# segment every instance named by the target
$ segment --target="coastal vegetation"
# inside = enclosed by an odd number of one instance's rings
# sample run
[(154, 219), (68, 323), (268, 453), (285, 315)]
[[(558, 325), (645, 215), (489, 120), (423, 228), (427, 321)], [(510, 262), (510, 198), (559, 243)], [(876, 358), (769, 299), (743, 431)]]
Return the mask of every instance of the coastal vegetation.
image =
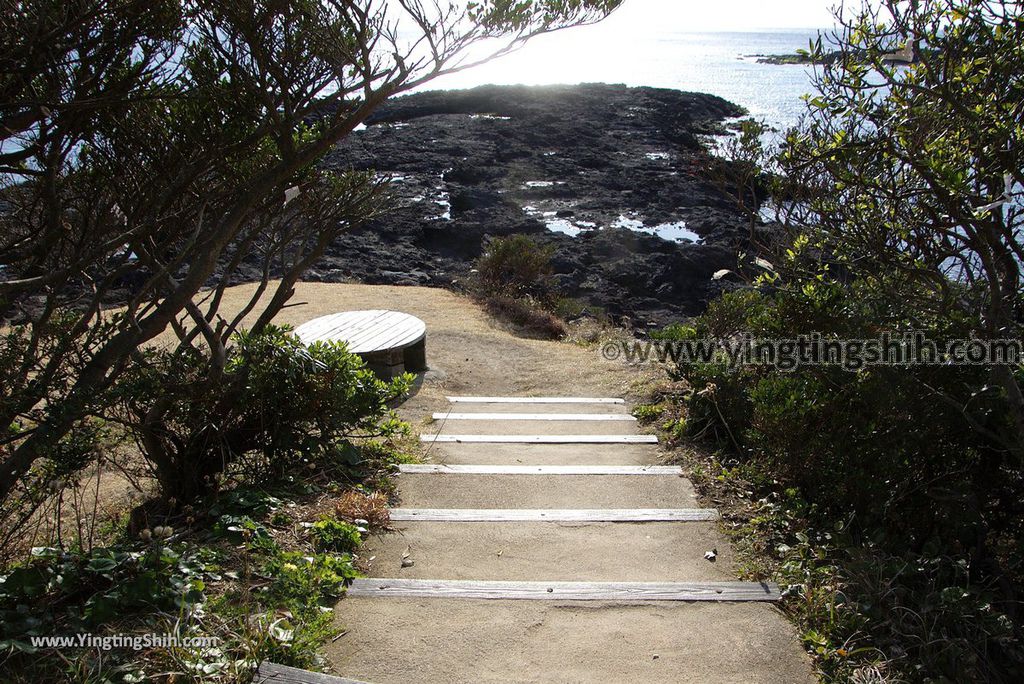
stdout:
[[(689, 459), (695, 478), (706, 490), (735, 503), (733, 530), (747, 554), (749, 575), (775, 578), (788, 587), (786, 600), (825, 679), (832, 681), (1018, 681), (1024, 666), (1021, 618), (1024, 415), (1021, 366), (996, 362), (869, 365), (736, 366), (723, 362), (679, 364), (672, 373), (688, 388), (682, 394), (644, 409), (645, 418), (656, 414), (671, 438), (696, 439), (705, 446)], [(693, 322), (665, 331), (668, 339), (791, 340), (817, 332), (824, 340), (868, 340), (914, 332), (935, 340), (1021, 340), (1021, 239), (1024, 226), (1024, 101), (1020, 75), (1024, 69), (1024, 20), (1018, 3), (934, 0), (911, 3), (888, 1), (847, 21), (833, 60), (818, 61), (807, 119), (761, 160), (763, 173), (744, 177), (769, 186), (777, 223), (759, 231), (751, 252), (740, 261), (745, 278)], [(932, 47), (911, 65), (893, 65), (885, 56), (896, 40), (913, 40)]]
[[(0, 588), (0, 678), (4, 681), (248, 681), (261, 659), (318, 669), (322, 642), (343, 635), (330, 609), (364, 567), (366, 537), (387, 530), (396, 466), (416, 459), (416, 447), (393, 409), (414, 387), (409, 375), (383, 382), (341, 344), (303, 345), (278, 319), (302, 278), (332, 247), (391, 212), (400, 191), (373, 167), (385, 146), (336, 147), (364, 125), (405, 127), (419, 160), (396, 155), (393, 166), (454, 183), (446, 215), (423, 217), (421, 187), (409, 185), (405, 222), (392, 221), (420, 268), (433, 259), (474, 266), (463, 286), (485, 310), (528, 337), (563, 338), (573, 317), (605, 318), (589, 296), (643, 327), (704, 311), (649, 335), (659, 341), (820, 338), (855, 342), (916, 333), (935, 340), (1020, 341), (1024, 212), (1024, 17), (1019, 3), (996, 0), (884, 0), (843, 19), (843, 30), (800, 54), (769, 59), (816, 66), (805, 120), (773, 146), (763, 123), (747, 120), (716, 162), (699, 141), (741, 110), (716, 97), (609, 86), (426, 93), (385, 106), (393, 97), (555, 30), (600, 20), (622, 0), (440, 2), (357, 0), (33, 0), (5, 3), (0, 21)], [(1020, 681), (1024, 670), (1024, 372), (1019, 364), (736, 365), (721, 360), (676, 363), (635, 417), (660, 429), (700, 491), (721, 509), (748, 579), (775, 580), (824, 682)], [(206, 645), (104, 651), (44, 649), (35, 636), (162, 634), (217, 639)], [(631, 230), (610, 194), (648, 203), (661, 226), (680, 205), (700, 241), (683, 246)], [(415, 121), (439, 113), (476, 148), (446, 147)], [(570, 208), (558, 178), (577, 176), (591, 200)], [(593, 116), (553, 115), (547, 107), (559, 97)], [(368, 272), (393, 257), (386, 242), (373, 260), (356, 253)], [(552, 239), (546, 220), (585, 237)], [(230, 287), (245, 279), (256, 284), (240, 298)], [(501, 225), (488, 225), (483, 209), (500, 211)], [(497, 163), (528, 159), (506, 176)], [(613, 118), (621, 136), (596, 130)]]
[[(602, 19), (620, 0), (434, 2), (206, 0), (34, 0), (3, 3), (0, 24), (0, 462), (0, 668), (4, 681), (248, 680), (260, 659), (316, 666), (316, 650), (331, 628), (329, 603), (357, 573), (359, 539), (385, 525), (390, 466), (409, 457), (400, 446), (405, 429), (389, 408), (408, 390), (409, 377), (382, 383), (341, 345), (304, 345), (273, 321), (288, 303), (301, 276), (340, 234), (380, 214), (389, 204), (386, 178), (322, 164), (322, 158), (388, 98), (520, 46), (534, 36)], [(118, 633), (217, 637), (216, 646), (44, 652), (31, 642), (35, 636)], [(258, 274), (251, 298), (237, 302), (227, 293), (243, 266)], [(111, 492), (135, 487), (137, 498), (111, 501)]]
[(497, 319), (508, 322), (521, 334), (547, 339), (561, 339), (568, 333), (564, 323), (556, 314), (557, 305), (564, 300), (558, 296), (553, 280), (551, 261), (554, 250), (551, 246), (540, 246), (527, 235), (515, 234), (505, 238), (499, 237), (492, 239), (483, 255), (477, 260), (470, 286), (487, 311)]

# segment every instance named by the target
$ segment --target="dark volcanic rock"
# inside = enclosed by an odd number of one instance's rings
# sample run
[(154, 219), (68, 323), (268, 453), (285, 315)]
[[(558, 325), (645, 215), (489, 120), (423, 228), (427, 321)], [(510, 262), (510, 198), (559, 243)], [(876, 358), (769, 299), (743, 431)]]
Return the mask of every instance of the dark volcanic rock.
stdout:
[[(554, 262), (563, 291), (618, 317), (628, 317), (638, 325), (660, 324), (701, 311), (714, 290), (710, 277), (717, 269), (734, 267), (736, 250), (747, 230), (732, 204), (705, 177), (707, 157), (699, 136), (723, 132), (722, 120), (742, 114), (741, 109), (717, 97), (669, 90), (596, 84), (559, 87), (483, 87), (465, 91), (421, 93), (391, 101), (329, 155), (325, 163), (332, 168), (371, 169), (391, 177), (399, 205), (391, 214), (341, 237), (307, 277), (329, 281), (445, 285), (466, 275), (490, 237), (524, 232), (556, 247)], [(702, 237), (701, 243), (677, 243), (615, 226), (626, 219), (645, 221), (646, 226), (682, 222)], [(547, 230), (550, 223), (582, 231), (577, 238)]]

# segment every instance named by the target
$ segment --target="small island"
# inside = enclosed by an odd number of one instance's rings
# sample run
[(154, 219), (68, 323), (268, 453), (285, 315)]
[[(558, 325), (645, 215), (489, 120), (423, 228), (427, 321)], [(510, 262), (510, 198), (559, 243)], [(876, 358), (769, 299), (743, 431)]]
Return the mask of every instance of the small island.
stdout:
[(756, 58), (757, 64), (784, 65), (795, 65), (828, 64), (834, 63), (838, 58), (840, 53), (837, 51), (829, 52), (822, 55), (814, 55), (806, 51), (802, 51), (786, 54), (778, 54), (766, 55), (762, 54), (752, 55), (746, 55), (747, 58)]
[[(756, 62), (760, 64), (779, 65), (831, 65), (841, 60), (843, 52), (839, 50), (834, 50), (816, 53), (805, 50), (800, 50), (793, 53), (779, 54), (762, 54), (746, 55), (745, 58), (756, 58)], [(916, 60), (914, 47), (909, 44), (896, 51), (886, 54), (882, 58), (882, 62), (889, 64), (913, 64)], [(858, 58), (863, 58), (863, 55), (858, 55)]]

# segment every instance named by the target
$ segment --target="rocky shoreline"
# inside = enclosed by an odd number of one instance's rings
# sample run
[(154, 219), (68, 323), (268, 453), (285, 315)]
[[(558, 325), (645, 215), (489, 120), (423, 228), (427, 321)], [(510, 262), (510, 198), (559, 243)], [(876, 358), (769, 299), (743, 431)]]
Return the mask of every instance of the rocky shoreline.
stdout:
[(725, 122), (744, 113), (741, 108), (715, 96), (662, 89), (595, 84), (557, 87), (487, 86), (465, 91), (425, 92), (390, 101), (327, 157), (326, 164), (334, 168), (372, 169), (391, 178), (399, 206), (385, 217), (342, 236), (306, 276), (310, 281), (459, 287), (490, 237), (522, 233), (555, 247), (553, 262), (560, 291), (635, 327), (657, 326), (699, 313), (721, 285), (710, 278), (716, 270), (733, 267), (747, 232), (743, 217), (707, 177), (708, 154), (702, 136), (726, 133)]

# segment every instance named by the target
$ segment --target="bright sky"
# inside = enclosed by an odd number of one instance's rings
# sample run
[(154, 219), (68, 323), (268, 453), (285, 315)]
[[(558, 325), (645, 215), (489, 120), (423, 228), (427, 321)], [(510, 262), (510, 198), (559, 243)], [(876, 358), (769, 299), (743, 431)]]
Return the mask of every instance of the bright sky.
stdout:
[(724, 30), (747, 30), (759, 28), (825, 28), (833, 25), (833, 16), (830, 10), (838, 0), (625, 0), (622, 6), (607, 22), (629, 27), (657, 22), (662, 26), (676, 28), (681, 31)]

